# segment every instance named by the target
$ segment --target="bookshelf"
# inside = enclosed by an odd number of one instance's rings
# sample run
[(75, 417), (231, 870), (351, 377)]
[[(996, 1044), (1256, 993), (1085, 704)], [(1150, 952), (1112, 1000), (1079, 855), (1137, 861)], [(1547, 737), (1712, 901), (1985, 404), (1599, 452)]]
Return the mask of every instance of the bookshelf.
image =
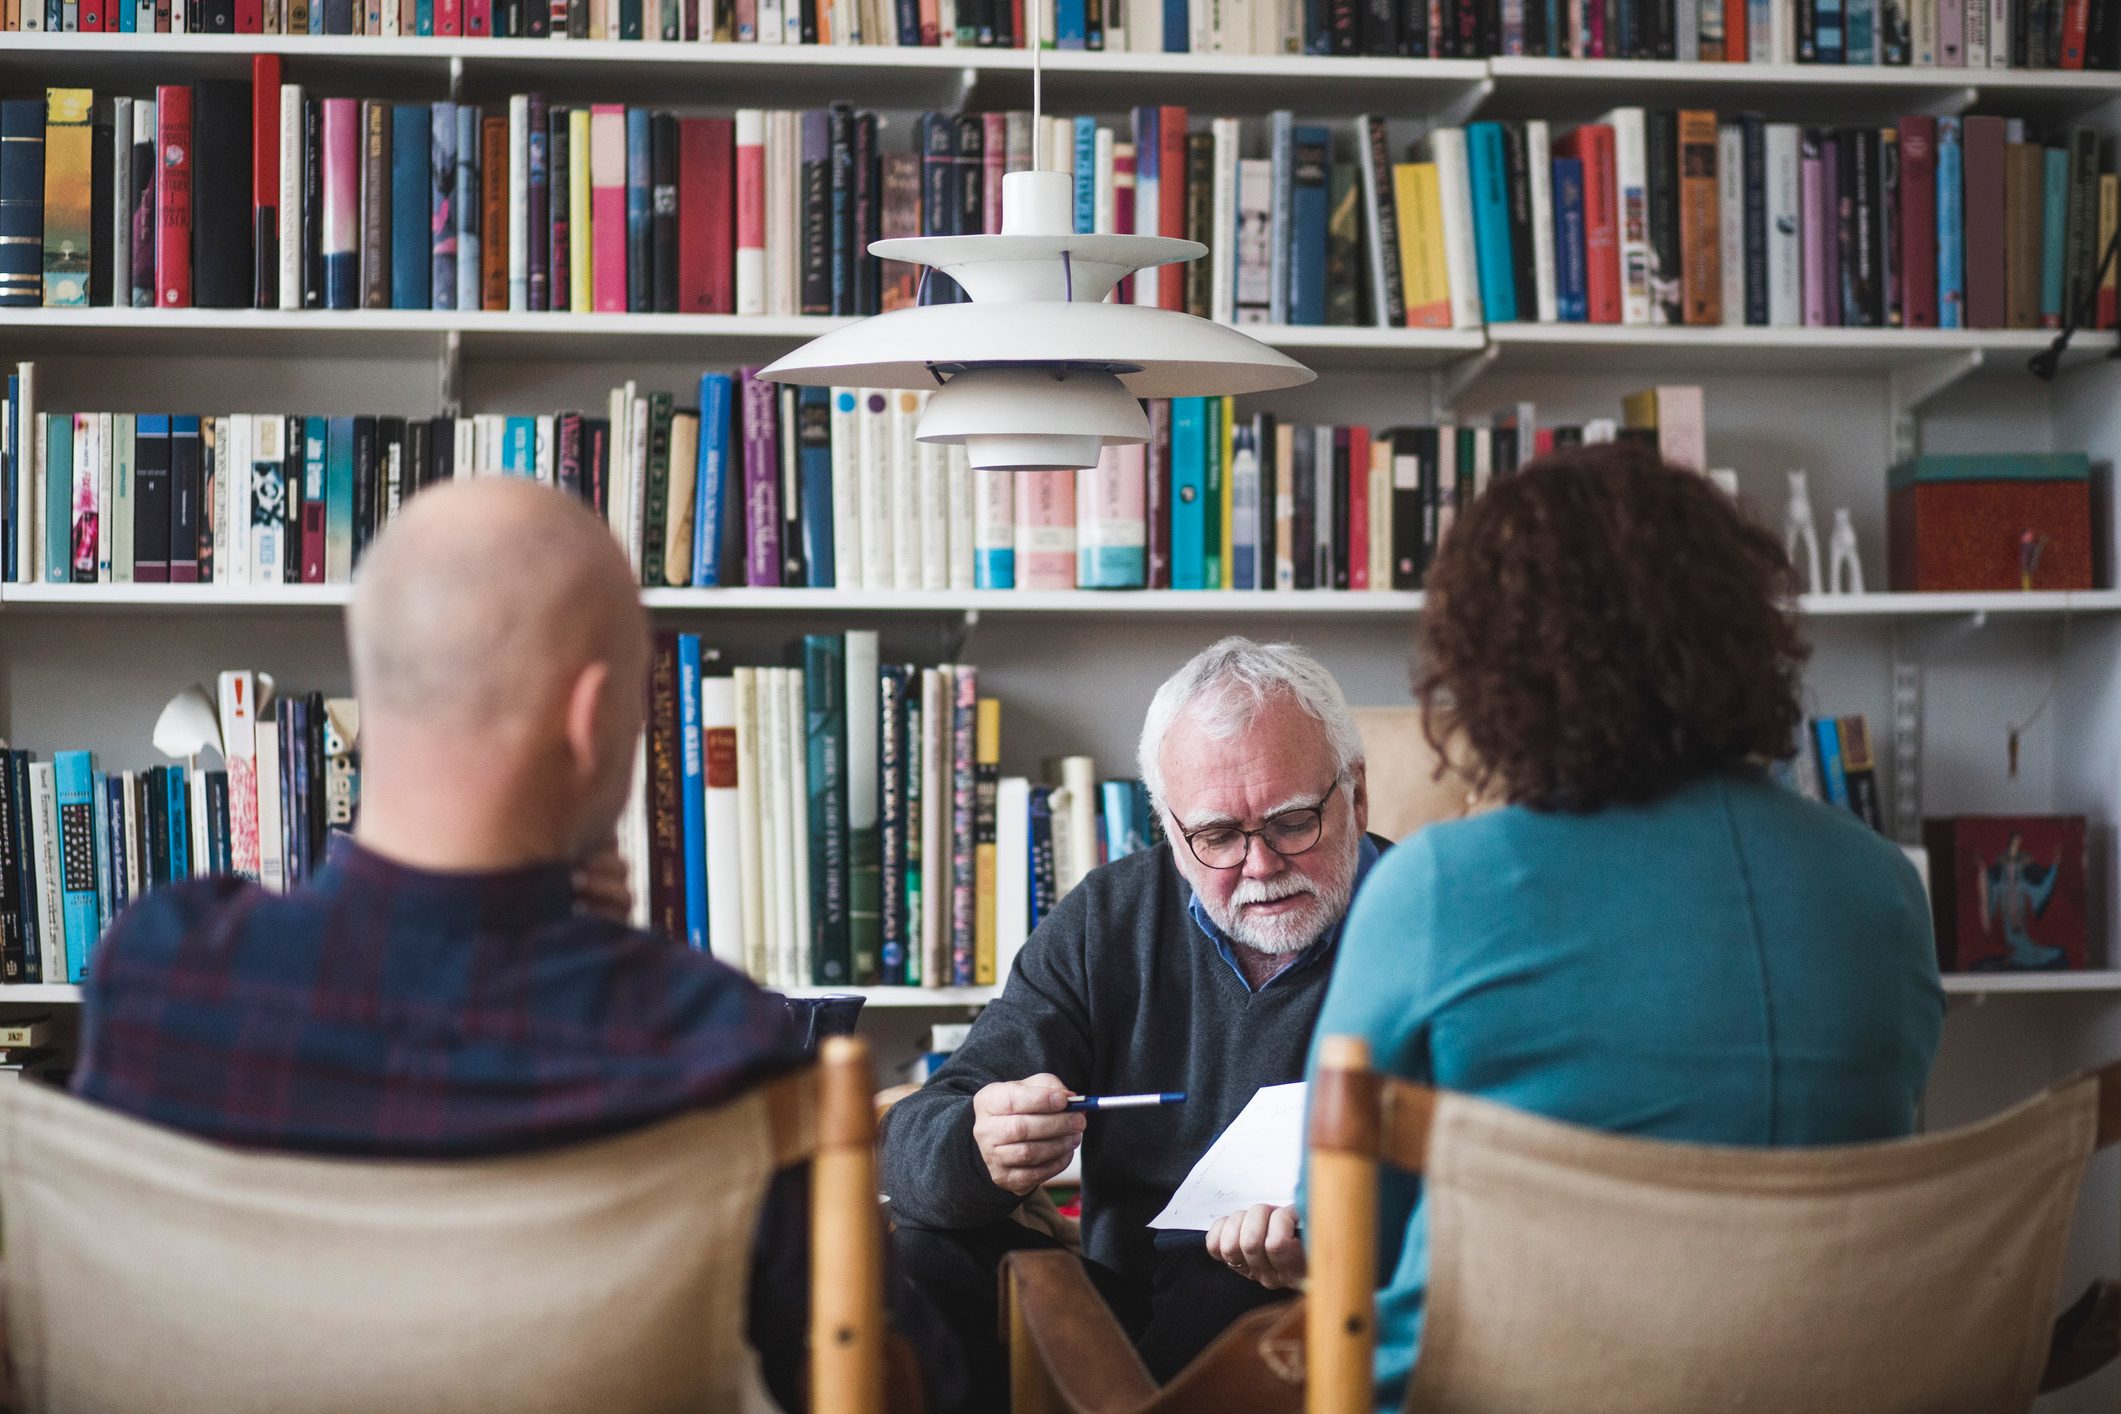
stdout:
[[(2110, 463), (2121, 448), (2121, 364), (2106, 361), (2113, 334), (2084, 334), (2055, 385), (2034, 383), (2023, 364), (2049, 342), (2046, 331), (1498, 325), (1448, 331), (1251, 327), (1249, 331), (1322, 370), (1318, 384), (1246, 402), (1287, 419), (1385, 424), (1446, 414), (1473, 421), (1526, 399), (1551, 423), (1615, 416), (1621, 395), (1661, 380), (1705, 387), (1711, 464), (1738, 468), (1743, 496), (1770, 526), (1781, 524), (1784, 469), (1807, 468), (1823, 537), (1835, 506), (1852, 508), (1870, 586), (1885, 585), (1883, 469), (1905, 444), (1932, 451), (2085, 450)], [(2081, 594), (1869, 595), (1806, 598), (1812, 709), (1869, 716), (1884, 745), (1897, 680), (1922, 684), (1918, 782), (1925, 813), (2084, 813), (2094, 824), (2095, 969), (2061, 976), (1961, 976), (1927, 1113), (1939, 1125), (1990, 1111), (2071, 1070), (2121, 1052), (2121, 588)], [(0, 357), (41, 361), (47, 408), (300, 408), (307, 411), (514, 412), (596, 405), (615, 381), (684, 390), (700, 369), (767, 360), (841, 321), (723, 316), (90, 309), (0, 311)], [(1128, 769), (1143, 708), (1161, 677), (1210, 638), (1232, 631), (1296, 638), (1319, 653), (1358, 704), (1403, 703), (1416, 593), (651, 591), (644, 597), (660, 620), (707, 636), (731, 663), (780, 663), (786, 642), (811, 628), (878, 627), (888, 655), (930, 662), (961, 652), (1004, 705), (1003, 772), (1034, 775), (1055, 746), (1087, 752), (1114, 775)], [(1391, 116), (1394, 141), (1471, 116), (1588, 117), (1619, 103), (1753, 110), (1787, 121), (1888, 121), (1905, 112), (1979, 112), (2088, 122), (2121, 137), (2121, 74), (1505, 59), (1463, 61), (1050, 52), (1044, 58), (1047, 109), (1119, 121), (1134, 102), (1185, 102), (1198, 125), (1222, 113), (1256, 120), (1278, 105), (1329, 121), (1367, 110)], [(282, 53), (289, 78), (322, 92), (487, 102), (536, 87), (566, 101), (611, 97), (710, 112), (852, 99), (882, 112), (897, 149), (920, 108), (1029, 106), (1029, 56), (1020, 51), (475, 40), (15, 34), (0, 42), (0, 93), (71, 81), (140, 91), (151, 84), (246, 74), (249, 54)], [(0, 586), (0, 735), (40, 751), (79, 745), (143, 766), (154, 715), (173, 690), (224, 667), (252, 666), (303, 688), (347, 688), (338, 617), (347, 589), (27, 585)], [(869, 989), (864, 1023), (890, 1061), (911, 1055), (932, 1020), (961, 1018), (992, 989)], [(2071, 1280), (2108, 1268), (2121, 1214), (2107, 1213), (2112, 1158), (2094, 1173)], [(2112, 1373), (2040, 1406), (2048, 1414), (2112, 1407)], [(72, 987), (0, 988), (0, 1004), (65, 1005)], [(2003, 744), (2012, 723), (2025, 724), (2015, 772)]]

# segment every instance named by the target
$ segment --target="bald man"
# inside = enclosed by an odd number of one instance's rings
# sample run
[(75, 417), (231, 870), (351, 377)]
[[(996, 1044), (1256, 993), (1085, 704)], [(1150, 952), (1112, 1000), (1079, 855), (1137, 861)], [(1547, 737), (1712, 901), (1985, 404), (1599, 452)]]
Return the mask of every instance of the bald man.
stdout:
[[(348, 624), (354, 683), (362, 707), (363, 797), (359, 825), (308, 885), (283, 895), (228, 877), (183, 883), (142, 898), (110, 930), (87, 986), (76, 1094), (147, 1120), (237, 1146), (328, 1154), (435, 1158), (519, 1152), (612, 1133), (726, 1099), (800, 1060), (778, 1003), (711, 958), (623, 925), (624, 888), (581, 864), (608, 850), (626, 799), (642, 718), (649, 635), (629, 568), (603, 524), (561, 494), (524, 482), (480, 480), (427, 491), (414, 498), (365, 558)], [(753, 1333), (777, 1396), (792, 1409), (801, 1333), (800, 1226), (754, 1286)], [(777, 1224), (802, 1211), (783, 1194), (768, 1210)]]

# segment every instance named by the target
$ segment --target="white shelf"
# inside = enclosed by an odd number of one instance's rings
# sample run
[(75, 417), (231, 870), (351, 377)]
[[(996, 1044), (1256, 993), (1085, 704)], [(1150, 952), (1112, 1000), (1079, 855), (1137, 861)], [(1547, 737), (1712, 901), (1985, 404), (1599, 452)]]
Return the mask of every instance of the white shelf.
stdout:
[(1883, 121), (1907, 112), (1963, 112), (1978, 103), (2008, 105), (2014, 114), (2036, 111), (2051, 114), (2080, 111), (2121, 93), (2121, 72), (1774, 64), (1681, 63), (1656, 61), (1499, 58), (1487, 62), (1496, 92), (1490, 106), (1514, 116), (1586, 117), (1615, 104), (1712, 108), (1727, 114), (1743, 108), (1765, 109), (1771, 117), (1842, 121), (1864, 116)]
[(41, 1004), (78, 1004), (81, 999), (81, 988), (71, 984), (13, 984), (0, 986), (0, 1005)]
[(1945, 992), (1956, 995), (2095, 993), (2121, 991), (2121, 970), (2097, 970), (2072, 972), (1974, 973), (1946, 974), (1942, 980)]
[(880, 986), (876, 987), (793, 987), (770, 989), (790, 998), (810, 998), (830, 996), (862, 996), (868, 1007), (910, 1009), (934, 1009), (982, 1006), (994, 1000), (1000, 993), (1000, 987), (941, 987)]
[[(2053, 330), (2008, 330), (1776, 327), (1729, 325), (1691, 327), (1519, 322), (1489, 324), (1485, 335), (1494, 360), (1488, 372), (1585, 372), (1588, 358), (1633, 371), (1666, 371), (1688, 375), (1716, 372), (1803, 374), (1882, 373), (1917, 369), (1971, 356), (2001, 368), (2022, 369), (2024, 360), (2050, 346)], [(2071, 363), (2105, 357), (2113, 333), (2087, 333), (2071, 347)]]
[[(733, 589), (648, 589), (641, 596), (649, 609), (672, 612), (745, 612), (834, 614), (979, 614), (1206, 616), (1262, 614), (1294, 618), (1391, 617), (1417, 613), (1422, 606), (1423, 594), (1412, 591), (1013, 591), (861, 591), (737, 588)], [(336, 610), (351, 601), (349, 585), (233, 586), (202, 584), (36, 584), (0, 585), (0, 605), (16, 611), (77, 611)], [(2121, 589), (2074, 592), (1805, 595), (1799, 606), (1805, 616), (1821, 619), (1924, 619), (1977, 614), (2028, 619), (2121, 613)]]

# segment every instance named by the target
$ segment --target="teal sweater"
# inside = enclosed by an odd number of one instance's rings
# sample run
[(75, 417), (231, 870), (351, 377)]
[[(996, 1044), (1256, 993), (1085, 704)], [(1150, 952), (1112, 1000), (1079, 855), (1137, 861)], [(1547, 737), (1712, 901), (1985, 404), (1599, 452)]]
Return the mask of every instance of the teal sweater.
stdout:
[[(1514, 807), (1425, 829), (1389, 853), (1368, 877), (1351, 912), (1316, 1034), (1365, 1037), (1379, 1070), (1570, 1122), (1628, 1134), (1735, 1145), (1807, 1145), (1874, 1140), (1911, 1133), (1944, 1015), (1925, 894), (1901, 852), (1846, 813), (1807, 801), (1750, 772), (1699, 779), (1652, 804), (1573, 816)], [(1378, 1409), (1398, 1410), (1418, 1348), (1427, 1265), (1426, 1233), (1416, 1182), (1396, 1174), (1385, 1178), (1380, 1214)]]

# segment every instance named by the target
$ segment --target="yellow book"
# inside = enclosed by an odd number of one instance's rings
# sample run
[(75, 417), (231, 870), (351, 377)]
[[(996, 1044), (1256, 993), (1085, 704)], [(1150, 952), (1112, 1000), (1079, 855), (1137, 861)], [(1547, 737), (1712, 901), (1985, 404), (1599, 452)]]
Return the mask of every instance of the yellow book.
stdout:
[(974, 984), (988, 987), (997, 983), (997, 828), (996, 795), (998, 786), (1001, 718), (999, 699), (982, 697), (977, 701), (975, 725), (974, 946)]
[(1623, 426), (1630, 429), (1655, 431), (1658, 427), (1658, 391), (1653, 388), (1624, 395), (1622, 402), (1623, 410)]
[(1220, 516), (1220, 589), (1228, 590), (1234, 588), (1234, 541), (1233, 476), (1234, 398), (1225, 396), (1216, 400), (1219, 411), (1219, 425), (1216, 432), (1220, 446), (1220, 464), (1222, 468)]
[(591, 208), (590, 157), (590, 110), (586, 107), (574, 107), (568, 113), (570, 233), (569, 254), (570, 272), (569, 295), (571, 312), (588, 314), (593, 308), (593, 292), (591, 278), (591, 250), (589, 213)]
[(47, 307), (87, 305), (91, 252), (92, 90), (83, 88), (52, 88), (47, 90), (47, 122), (44, 139), (42, 303)]
[(1446, 261), (1438, 171), (1435, 162), (1397, 164), (1392, 168), (1408, 328), (1452, 328), (1451, 296)]

